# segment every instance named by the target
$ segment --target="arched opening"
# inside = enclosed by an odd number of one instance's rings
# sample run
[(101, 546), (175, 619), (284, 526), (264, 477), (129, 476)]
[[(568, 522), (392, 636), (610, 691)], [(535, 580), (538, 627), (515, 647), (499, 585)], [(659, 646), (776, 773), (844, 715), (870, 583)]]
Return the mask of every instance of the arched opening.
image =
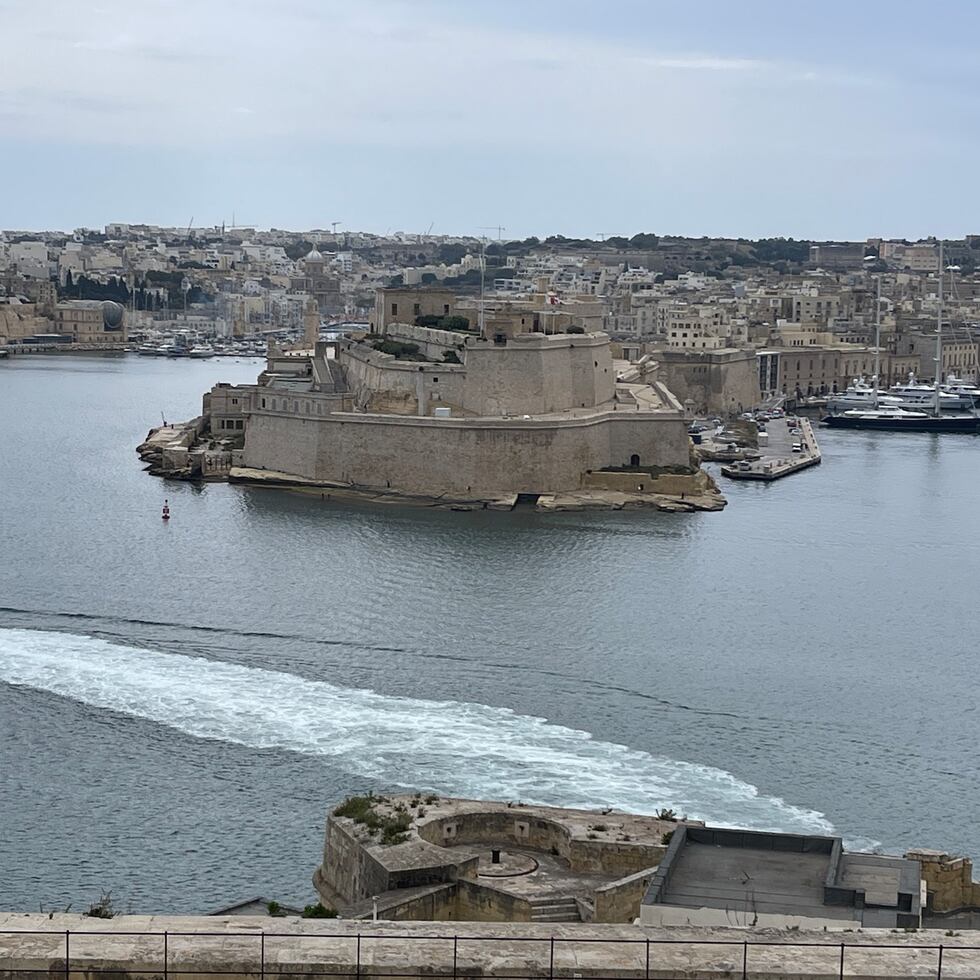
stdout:
[(638, 467), (640, 464), (640, 458), (638, 454), (632, 454), (630, 458), (630, 467)]

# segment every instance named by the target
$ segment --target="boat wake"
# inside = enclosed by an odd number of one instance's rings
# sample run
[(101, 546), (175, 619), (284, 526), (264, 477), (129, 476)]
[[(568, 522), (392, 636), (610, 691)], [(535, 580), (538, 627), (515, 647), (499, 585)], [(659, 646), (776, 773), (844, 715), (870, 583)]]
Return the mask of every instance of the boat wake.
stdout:
[(402, 786), (467, 797), (507, 799), (566, 806), (607, 807), (650, 813), (663, 806), (716, 824), (808, 833), (834, 833), (824, 815), (760, 794), (754, 786), (716, 768), (664, 758), (504, 708), (474, 703), (395, 697), (270, 670), (116, 644), (81, 634), (0, 628), (0, 681), (51, 693), (92, 706), (155, 722), (198, 738), (220, 740), (254, 748), (286, 750), (323, 757), (342, 770), (387, 787)]

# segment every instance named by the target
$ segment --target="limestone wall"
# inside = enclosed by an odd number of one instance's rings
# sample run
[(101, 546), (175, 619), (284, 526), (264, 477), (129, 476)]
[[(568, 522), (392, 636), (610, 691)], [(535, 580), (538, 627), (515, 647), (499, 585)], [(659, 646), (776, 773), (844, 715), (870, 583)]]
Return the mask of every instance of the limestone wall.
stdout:
[(552, 851), (563, 856), (568, 855), (570, 834), (567, 828), (554, 821), (519, 810), (489, 810), (485, 812), (459, 812), (447, 817), (422, 823), (418, 828), (420, 836), (431, 843), (446, 846), (469, 844), (494, 844), (506, 840), (542, 851)]
[(615, 391), (615, 373), (612, 364), (608, 339), (605, 335), (570, 335), (550, 336), (527, 334), (514, 336), (503, 346), (481, 341), (470, 341), (465, 352), (466, 384), (462, 406), (469, 413), (479, 416), (544, 414), (596, 406), (611, 401)]
[(643, 844), (636, 842), (622, 843), (605, 840), (587, 840), (576, 839), (571, 841), (567, 856), (572, 870), (580, 872), (630, 875), (658, 864), (666, 850), (665, 846), (658, 844)]
[(968, 909), (980, 909), (980, 882), (973, 881), (973, 864), (968, 858), (952, 856), (943, 852), (924, 849), (909, 851), (905, 856), (909, 859), (919, 861), (922, 877), (926, 886), (929, 908), (933, 911), (942, 913)]
[(347, 379), (356, 404), (360, 407), (376, 411), (391, 403), (393, 394), (401, 396), (416, 414), (419, 389), (421, 384), (427, 415), (437, 405), (459, 408), (463, 403), (466, 371), (463, 365), (402, 360), (360, 344), (349, 344), (344, 347), (341, 359), (347, 373)]
[(593, 921), (610, 923), (617, 922), (630, 922), (639, 917), (641, 903), (651, 880), (656, 872), (657, 867), (649, 867), (634, 874), (596, 889), (594, 893), (594, 906)]
[(311, 479), (429, 495), (450, 494), (464, 495), (479, 491), (540, 493), (580, 489), (585, 471), (629, 464), (632, 455), (638, 455), (645, 466), (688, 465), (689, 443), (683, 419), (642, 412), (609, 412), (588, 417), (546, 421), (441, 419), (337, 413), (329, 417), (308, 419), (255, 411), (250, 419), (245, 442), (245, 466), (300, 475)]
[(385, 892), (390, 888), (388, 873), (371, 855), (344, 824), (328, 817), (323, 860), (321, 872), (316, 881), (317, 887), (327, 904), (334, 906), (360, 901)]
[(417, 344), (422, 354), (434, 360), (441, 360), (445, 351), (454, 350), (462, 359), (461, 348), (465, 345), (468, 335), (434, 328), (420, 327), (413, 324), (401, 323), (392, 323), (387, 325), (386, 336), (397, 341)]
[(456, 902), (455, 917), (461, 921), (484, 922), (530, 922), (532, 917), (532, 907), (528, 901), (516, 895), (465, 879), (460, 879), (456, 884)]
[[(445, 923), (332, 921), (252, 916), (124, 916), (101, 921), (74, 914), (0, 913), (0, 931), (5, 932), (0, 979), (21, 980), (28, 976), (84, 980), (106, 976), (116, 980), (142, 980), (169, 975), (191, 980), (256, 980), (260, 977), (314, 978), (398, 977), (406, 979), (442, 977), (603, 977), (609, 980), (688, 977), (703, 980), (825, 980), (838, 976), (842, 956), (845, 976), (867, 980), (921, 980), (938, 974), (938, 946), (943, 945), (942, 977), (980, 977), (980, 933), (961, 932), (954, 936), (926, 932), (898, 933), (887, 930), (840, 932), (771, 930), (763, 933), (725, 926), (711, 929), (662, 929), (613, 924), (469, 923), (462, 929)], [(164, 959), (164, 932), (170, 932), (166, 969)], [(66, 936), (70, 933), (70, 953), (66, 963)]]

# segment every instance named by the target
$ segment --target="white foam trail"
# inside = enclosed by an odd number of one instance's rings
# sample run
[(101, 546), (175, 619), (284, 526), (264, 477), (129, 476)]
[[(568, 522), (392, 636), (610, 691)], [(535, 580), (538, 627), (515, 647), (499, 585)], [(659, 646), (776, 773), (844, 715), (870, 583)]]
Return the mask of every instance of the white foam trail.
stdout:
[(200, 738), (221, 740), (257, 748), (278, 748), (327, 757), (340, 769), (384, 784), (429, 789), (449, 795), (503, 799), (581, 807), (613, 807), (647, 814), (664, 805), (693, 818), (756, 829), (832, 834), (833, 828), (822, 814), (758, 794), (755, 787), (720, 769), (662, 758), (507, 709), (472, 703), (394, 697), (310, 680), (286, 673), (118, 645), (84, 635), (0, 628), (0, 679), (159, 723)]

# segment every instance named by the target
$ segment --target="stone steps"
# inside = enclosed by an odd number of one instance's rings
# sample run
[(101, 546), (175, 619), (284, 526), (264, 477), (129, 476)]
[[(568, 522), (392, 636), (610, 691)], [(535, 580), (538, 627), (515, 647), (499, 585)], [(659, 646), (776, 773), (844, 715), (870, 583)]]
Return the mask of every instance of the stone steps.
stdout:
[(531, 899), (532, 913), (531, 922), (581, 922), (581, 917), (578, 905), (574, 898), (551, 898), (547, 899)]

